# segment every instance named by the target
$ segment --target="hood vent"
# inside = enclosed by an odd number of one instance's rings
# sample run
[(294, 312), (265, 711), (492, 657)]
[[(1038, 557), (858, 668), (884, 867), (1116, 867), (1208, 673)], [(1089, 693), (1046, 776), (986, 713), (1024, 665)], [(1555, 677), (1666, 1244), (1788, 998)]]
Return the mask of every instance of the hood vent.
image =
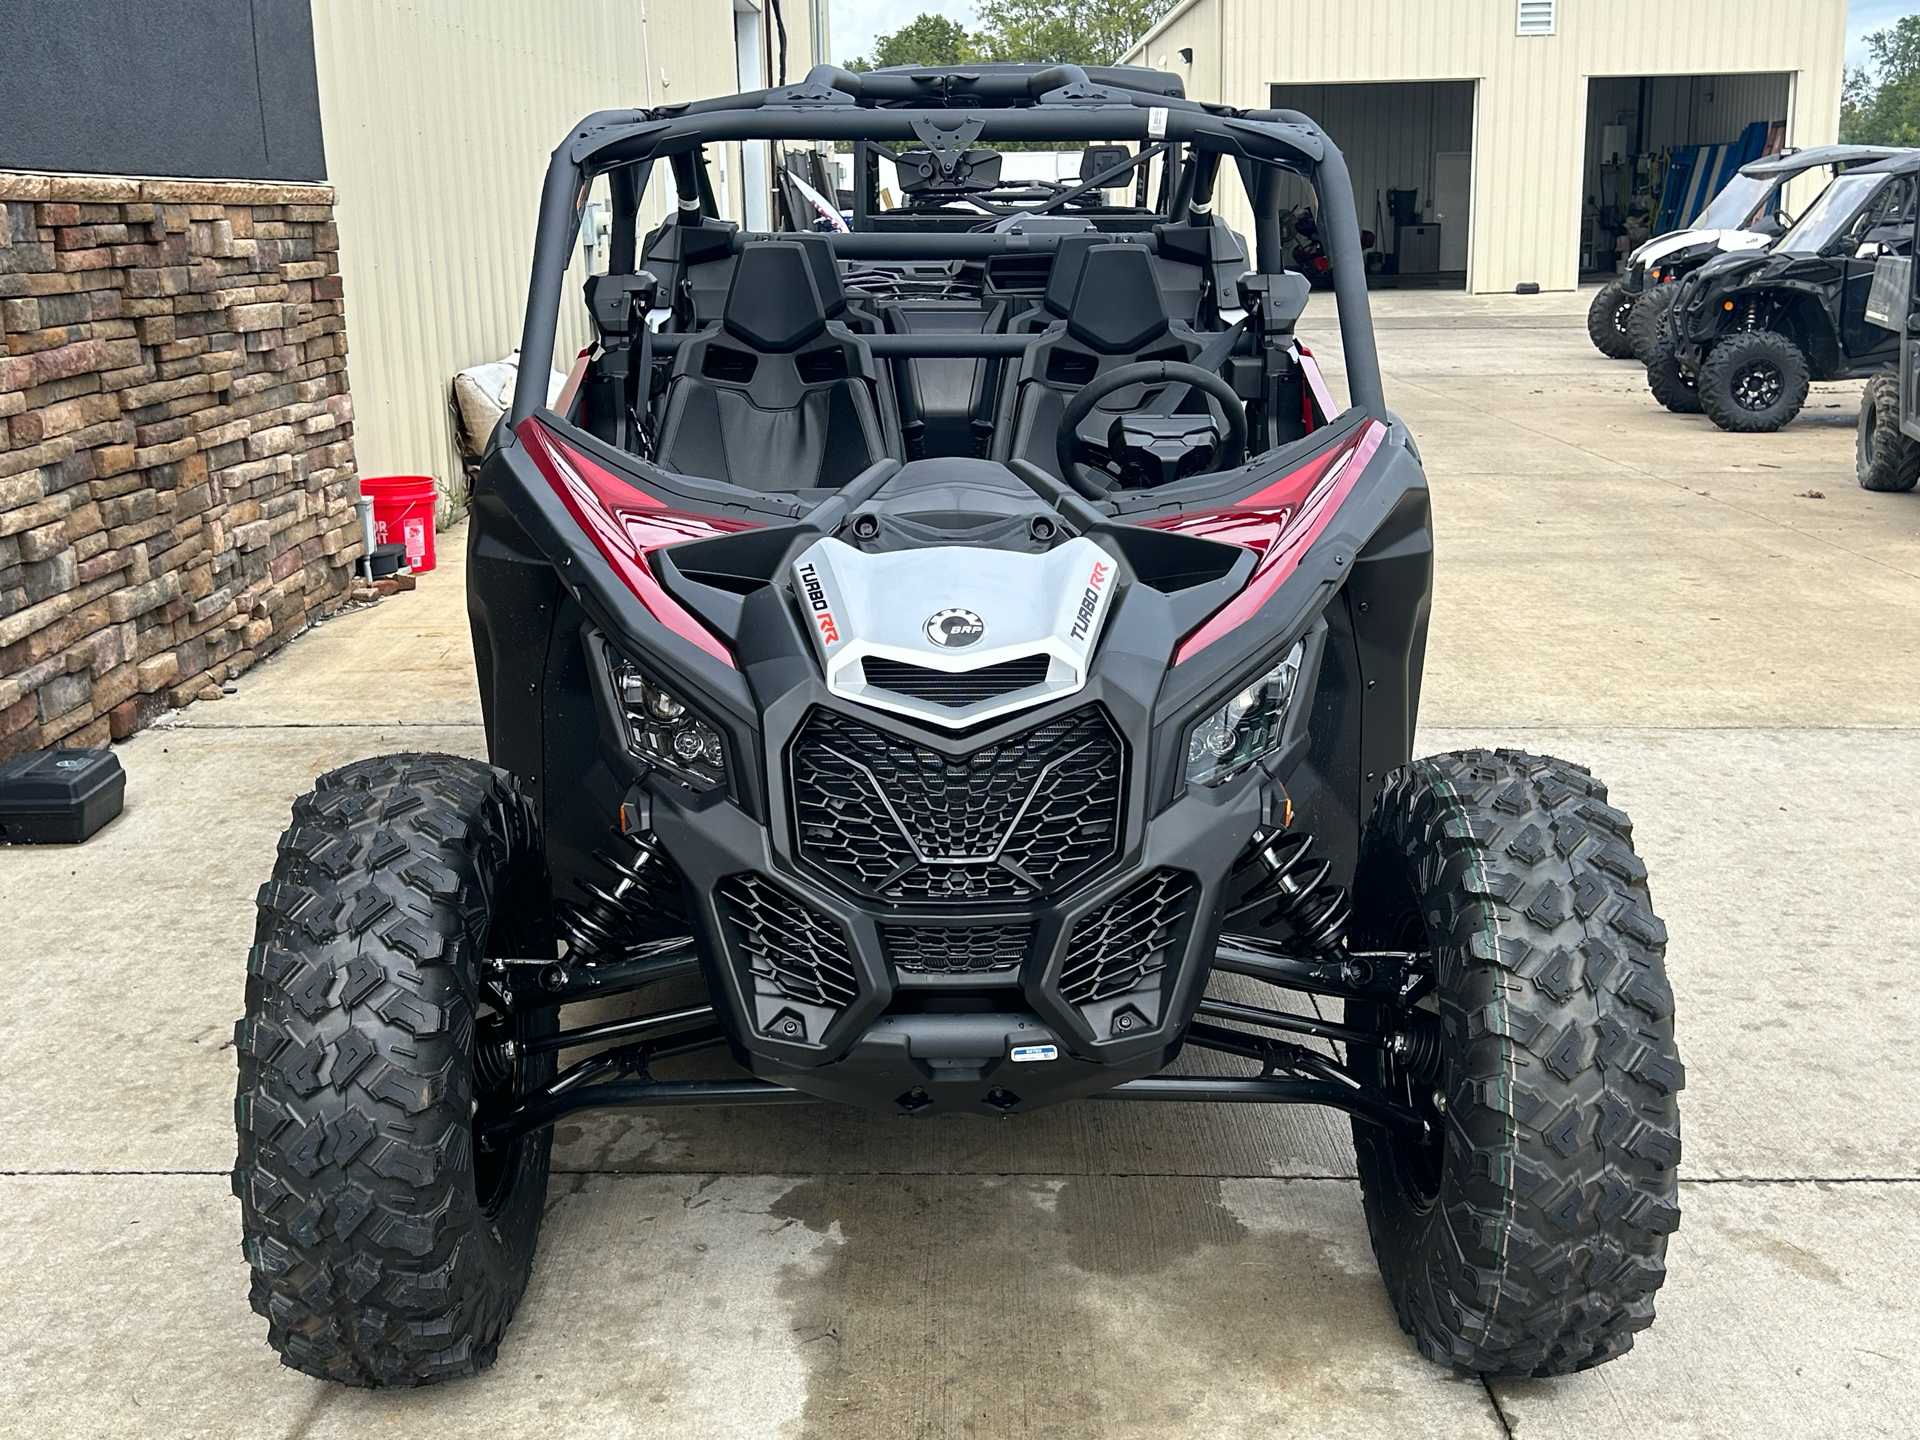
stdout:
[(1006, 696), (1045, 683), (1051, 658), (1042, 652), (969, 671), (948, 672), (872, 655), (865, 656), (861, 662), (865, 685), (950, 708), (961, 708)]

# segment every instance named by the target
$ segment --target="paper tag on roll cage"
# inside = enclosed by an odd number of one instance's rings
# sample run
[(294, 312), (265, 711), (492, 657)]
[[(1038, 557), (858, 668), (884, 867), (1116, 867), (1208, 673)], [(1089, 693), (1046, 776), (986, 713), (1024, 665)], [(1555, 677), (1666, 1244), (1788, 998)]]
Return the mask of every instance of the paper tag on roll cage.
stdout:
[(1167, 107), (1149, 107), (1147, 129), (1148, 138), (1158, 140), (1165, 139), (1169, 112)]

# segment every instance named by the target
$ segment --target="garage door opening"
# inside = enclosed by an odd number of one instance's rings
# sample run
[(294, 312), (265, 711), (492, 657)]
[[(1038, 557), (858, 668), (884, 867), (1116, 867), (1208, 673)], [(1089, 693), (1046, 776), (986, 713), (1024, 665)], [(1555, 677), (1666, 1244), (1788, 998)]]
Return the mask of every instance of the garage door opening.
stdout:
[(1644, 238), (1689, 225), (1742, 164), (1780, 149), (1784, 143), (1791, 77), (1785, 73), (1591, 78), (1589, 88), (1579, 265), (1583, 279), (1610, 275)]
[[(1340, 147), (1350, 170), (1361, 227), (1375, 236), (1368, 260), (1370, 283), (1376, 286), (1465, 288), (1468, 263), (1475, 94), (1473, 81), (1432, 81), (1270, 86), (1272, 107), (1302, 111), (1320, 124)], [(1295, 183), (1282, 202), (1295, 207), (1308, 203), (1304, 182)]]

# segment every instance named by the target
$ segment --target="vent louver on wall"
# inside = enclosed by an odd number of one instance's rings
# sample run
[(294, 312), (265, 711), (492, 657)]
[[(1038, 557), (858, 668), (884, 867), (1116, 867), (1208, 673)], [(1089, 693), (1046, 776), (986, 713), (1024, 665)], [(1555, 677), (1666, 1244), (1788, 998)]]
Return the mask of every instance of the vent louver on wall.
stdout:
[(1554, 35), (1556, 26), (1556, 0), (1518, 0), (1517, 21), (1517, 35), (1522, 36)]

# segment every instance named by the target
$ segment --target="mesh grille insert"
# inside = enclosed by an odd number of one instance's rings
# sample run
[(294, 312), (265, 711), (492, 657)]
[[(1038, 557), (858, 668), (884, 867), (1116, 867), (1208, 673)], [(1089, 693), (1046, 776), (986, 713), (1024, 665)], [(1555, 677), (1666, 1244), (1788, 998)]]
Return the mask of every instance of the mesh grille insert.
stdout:
[(1005, 971), (1017, 968), (1023, 961), (1032, 930), (1031, 923), (988, 926), (952, 927), (884, 925), (881, 930), (889, 953), (898, 970), (917, 973), (973, 973)]
[(835, 712), (816, 710), (808, 718), (790, 750), (790, 775), (800, 854), (864, 895), (894, 901), (998, 901), (1026, 899), (1061, 887), (1114, 855), (1119, 841), (1123, 764), (1121, 741), (1100, 707), (1092, 705), (954, 759)]
[(789, 998), (816, 1005), (843, 1008), (857, 996), (856, 974), (846, 934), (838, 923), (757, 876), (744, 874), (727, 877), (714, 891), (728, 924), (730, 948), (756, 979), (767, 982)]
[(866, 685), (957, 709), (1043, 684), (1050, 664), (1048, 655), (1036, 654), (965, 672), (952, 673), (870, 655), (861, 662)]
[(1178, 956), (1187, 934), (1198, 890), (1191, 876), (1177, 870), (1161, 869), (1075, 923), (1061, 974), (1061, 990), (1070, 1004), (1083, 1005), (1128, 992), (1145, 977), (1159, 971)]

